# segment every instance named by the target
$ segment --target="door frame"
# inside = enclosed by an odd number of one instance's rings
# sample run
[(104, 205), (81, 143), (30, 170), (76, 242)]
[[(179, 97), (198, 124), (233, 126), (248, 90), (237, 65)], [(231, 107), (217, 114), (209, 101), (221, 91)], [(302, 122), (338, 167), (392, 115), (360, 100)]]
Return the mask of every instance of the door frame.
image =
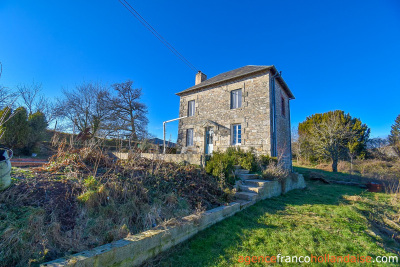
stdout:
[[(204, 150), (206, 155), (211, 155), (213, 152), (213, 141), (214, 133), (213, 126), (207, 126), (209, 127), (205, 127), (205, 133), (204, 138), (205, 150)], [(209, 145), (210, 139), (211, 136), (211, 142)], [(211, 149), (211, 153), (210, 151)]]

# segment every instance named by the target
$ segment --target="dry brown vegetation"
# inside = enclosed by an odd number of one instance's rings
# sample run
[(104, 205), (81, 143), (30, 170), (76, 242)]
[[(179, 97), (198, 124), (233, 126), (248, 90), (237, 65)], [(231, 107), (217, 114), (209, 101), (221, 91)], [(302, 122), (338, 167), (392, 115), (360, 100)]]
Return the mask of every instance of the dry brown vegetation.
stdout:
[(61, 145), (56, 156), (52, 157), (48, 164), (31, 172), (13, 168), (13, 186), (0, 193), (0, 266), (22, 266), (33, 265), (104, 244), (153, 227), (160, 227), (168, 221), (193, 213), (216, 207), (230, 201), (232, 194), (229, 186), (220, 182), (215, 177), (208, 175), (197, 166), (168, 163), (144, 159), (134, 154), (126, 161), (115, 160), (96, 149), (69, 149)]

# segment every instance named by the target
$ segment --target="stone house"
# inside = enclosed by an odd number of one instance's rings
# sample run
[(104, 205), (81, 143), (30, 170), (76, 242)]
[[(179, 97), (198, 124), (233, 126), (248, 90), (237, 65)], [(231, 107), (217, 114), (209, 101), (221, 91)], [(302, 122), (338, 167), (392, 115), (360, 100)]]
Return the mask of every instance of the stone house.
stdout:
[(183, 117), (179, 122), (177, 145), (182, 153), (209, 154), (216, 150), (224, 150), (229, 147), (237, 146), (245, 150), (252, 148), (259, 154), (265, 154), (279, 158), (287, 170), (291, 168), (291, 141), (290, 108), (289, 102), (294, 96), (280, 74), (274, 66), (256, 66), (250, 65), (223, 73), (209, 79), (200, 71), (196, 74), (195, 85), (176, 94), (180, 97), (180, 104), (179, 117)]

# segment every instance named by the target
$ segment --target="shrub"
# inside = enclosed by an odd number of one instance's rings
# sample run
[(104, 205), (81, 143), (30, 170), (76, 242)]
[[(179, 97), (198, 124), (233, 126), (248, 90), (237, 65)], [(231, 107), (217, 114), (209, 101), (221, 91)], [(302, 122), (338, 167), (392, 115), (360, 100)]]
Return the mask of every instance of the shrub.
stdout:
[(260, 155), (258, 158), (259, 169), (260, 168), (262, 170), (266, 169), (267, 167), (270, 163), (274, 163), (277, 164), (278, 162), (277, 157), (272, 157), (268, 155)]
[(246, 152), (238, 148), (234, 147), (230, 147), (224, 152), (215, 151), (207, 162), (206, 167), (206, 172), (220, 179), (225, 179), (225, 181), (233, 185), (235, 181), (234, 176), (234, 165), (239, 165), (243, 168), (253, 172), (259, 170), (258, 159), (254, 152), (253, 148), (252, 150)]
[[(1, 143), (13, 149), (23, 149), (27, 145), (30, 129), (28, 121), (28, 117), (26, 109), (21, 107), (14, 111), (15, 115), (4, 124), (1, 128), (4, 134), (1, 139)], [(11, 111), (5, 109), (0, 112), (0, 116), (3, 116), (3, 112), (7, 112), (5, 117), (7, 118), (11, 115)]]
[(227, 156), (233, 159), (234, 163), (234, 165), (239, 165), (243, 168), (250, 171), (257, 171), (258, 167), (257, 161), (257, 157), (255, 154), (254, 149), (250, 149), (250, 150), (246, 152), (242, 150), (238, 147), (229, 147), (226, 151)]
[(288, 176), (288, 171), (284, 169), (276, 163), (272, 161), (271, 160), (266, 169), (263, 170), (262, 174), (264, 179), (271, 180), (277, 180), (281, 181), (282, 180), (286, 177)]
[(280, 182), (282, 190), (282, 192), (285, 192), (286, 186), (286, 179), (284, 178), (288, 177), (289, 173), (287, 170), (283, 169), (280, 165), (276, 163), (271, 161), (268, 165), (267, 168), (263, 170), (263, 178), (267, 180), (276, 180)]
[(39, 151), (39, 143), (43, 141), (45, 137), (46, 131), (48, 124), (46, 120), (45, 116), (41, 111), (40, 113), (39, 111), (35, 113), (30, 115), (28, 120), (30, 129), (28, 137), (27, 150), (28, 153), (38, 153)]
[(235, 179), (231, 179), (234, 171), (235, 160), (234, 159), (230, 154), (217, 151), (215, 151), (210, 159), (207, 161), (205, 169), (207, 173), (219, 178), (219, 179), (223, 179), (227, 182), (233, 184)]
[(92, 190), (97, 190), (98, 186), (99, 188), (99, 183), (95, 178), (95, 177), (90, 175), (89, 177), (88, 175), (88, 177), (84, 179), (84, 184), (87, 189)]

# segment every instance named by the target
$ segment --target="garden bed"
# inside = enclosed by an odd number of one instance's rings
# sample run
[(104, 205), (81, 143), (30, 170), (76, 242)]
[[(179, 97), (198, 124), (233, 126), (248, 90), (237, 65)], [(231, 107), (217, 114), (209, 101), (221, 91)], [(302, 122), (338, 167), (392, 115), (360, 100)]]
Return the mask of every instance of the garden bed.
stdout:
[(86, 148), (77, 150), (61, 148), (43, 167), (27, 170), (13, 168), (12, 173), (13, 183), (11, 187), (0, 193), (0, 266), (23, 266), (41, 263), (89, 249), (136, 234), (154, 227), (161, 227), (172, 222), (179, 223), (180, 218), (194, 213), (212, 209), (230, 202), (232, 195), (231, 187), (219, 179), (207, 174), (195, 165), (182, 165), (144, 159), (134, 155), (127, 161), (116, 161), (100, 151)]

